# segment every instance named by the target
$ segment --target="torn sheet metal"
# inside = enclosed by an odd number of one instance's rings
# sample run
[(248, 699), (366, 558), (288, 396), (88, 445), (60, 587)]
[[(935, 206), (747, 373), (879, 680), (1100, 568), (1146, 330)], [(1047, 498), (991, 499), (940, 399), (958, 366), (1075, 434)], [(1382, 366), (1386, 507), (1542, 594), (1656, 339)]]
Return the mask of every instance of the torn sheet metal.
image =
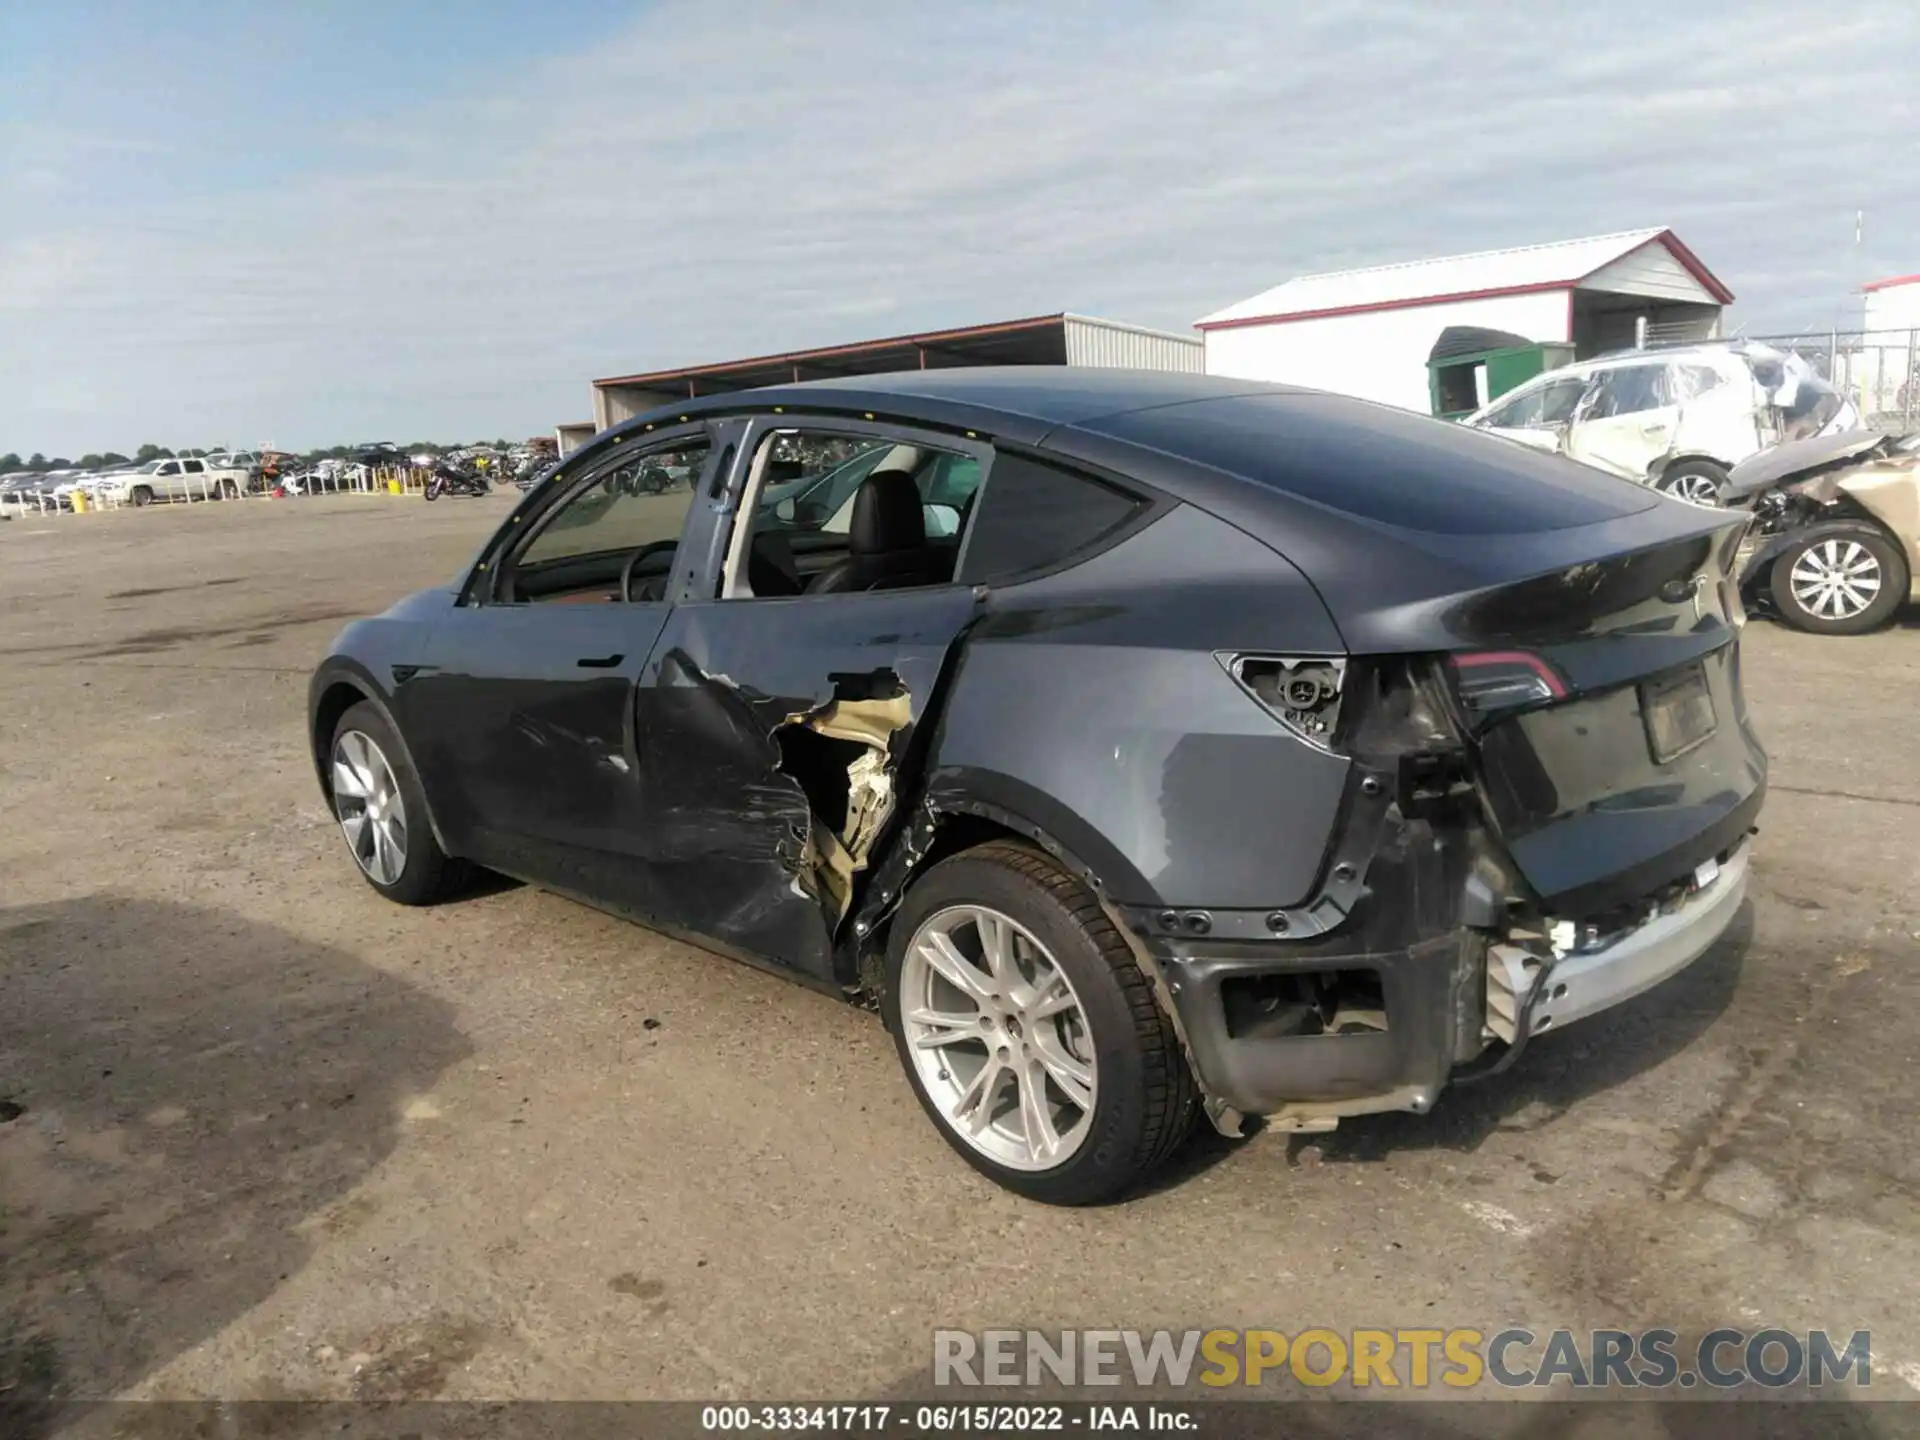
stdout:
[[(827, 794), (842, 781), (832, 774), (795, 775), (808, 799), (812, 814), (809, 837), (795, 879), (802, 889), (821, 903), (830, 923), (837, 927), (851, 904), (855, 875), (867, 868), (871, 847), (893, 812), (896, 792), (892, 748), (895, 737), (912, 723), (912, 698), (889, 672), (872, 678), (899, 691), (886, 699), (835, 700), (813, 711), (790, 715), (785, 723), (861, 749), (844, 766), (845, 795)], [(822, 813), (845, 815), (837, 831), (821, 819)], [(783, 763), (782, 770), (791, 776), (795, 772)]]
[(636, 696), (636, 723), (647, 824), (644, 845), (672, 926), (844, 989), (858, 984), (854, 926), (917, 788), (922, 728), (938, 709), (943, 673), (979, 602), (970, 588), (942, 587), (875, 593), (829, 605), (691, 604), (674, 607)]

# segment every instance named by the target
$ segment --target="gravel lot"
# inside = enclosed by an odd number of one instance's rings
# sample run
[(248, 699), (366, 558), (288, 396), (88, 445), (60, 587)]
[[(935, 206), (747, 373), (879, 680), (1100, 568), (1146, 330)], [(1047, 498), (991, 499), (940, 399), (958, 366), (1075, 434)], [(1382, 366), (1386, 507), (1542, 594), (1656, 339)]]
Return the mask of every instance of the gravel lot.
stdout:
[(1515, 1073), (1445, 1095), (1433, 1116), (1353, 1120), (1328, 1137), (1200, 1141), (1154, 1192), (1101, 1211), (1050, 1211), (999, 1192), (955, 1159), (919, 1113), (878, 1023), (830, 1000), (521, 886), (424, 913), (383, 904), (355, 875), (319, 799), (301, 734), (307, 672), (342, 622), (454, 573), (507, 508), (507, 497), (432, 505), (378, 497), (209, 505), (0, 524), (0, 1117), (0, 1388), (23, 1394), (258, 1397), (874, 1397), (928, 1392), (934, 1327), (1417, 1325), (1872, 1329), (1878, 1395), (1920, 1388), (1919, 976), (1920, 632), (1906, 627), (1847, 642), (1750, 627), (1747, 682), (1775, 763), (1749, 912), (1718, 951), (1641, 1001), (1538, 1042)]

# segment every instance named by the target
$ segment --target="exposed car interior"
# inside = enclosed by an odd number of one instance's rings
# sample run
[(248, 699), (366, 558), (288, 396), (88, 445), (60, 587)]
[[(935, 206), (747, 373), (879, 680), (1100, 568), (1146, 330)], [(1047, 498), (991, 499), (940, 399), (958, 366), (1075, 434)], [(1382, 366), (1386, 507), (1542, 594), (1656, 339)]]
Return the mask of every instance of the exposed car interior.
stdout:
[[(955, 575), (961, 540), (982, 475), (978, 461), (963, 453), (880, 438), (795, 430), (779, 432), (765, 440), (734, 573), (739, 577), (724, 593), (740, 598), (860, 592), (945, 584)], [(494, 603), (607, 603), (656, 601), (663, 597), (685, 521), (710, 453), (704, 440), (683, 447), (617, 456), (538, 520), (532, 534), (503, 562), (491, 596)]]
[[(962, 536), (981, 477), (978, 462), (966, 455), (925, 446), (796, 430), (769, 438), (773, 453), (762, 460), (759, 493), (747, 506), (748, 520), (735, 581), (723, 593), (739, 598), (872, 591), (949, 583), (955, 572)], [(836, 462), (831, 457), (847, 447), (854, 453)]]

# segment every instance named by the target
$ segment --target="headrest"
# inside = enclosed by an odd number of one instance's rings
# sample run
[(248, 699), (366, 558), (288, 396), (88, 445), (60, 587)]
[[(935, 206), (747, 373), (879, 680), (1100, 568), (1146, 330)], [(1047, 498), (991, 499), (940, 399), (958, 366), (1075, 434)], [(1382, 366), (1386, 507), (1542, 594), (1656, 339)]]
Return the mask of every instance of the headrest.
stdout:
[(925, 522), (920, 495), (911, 473), (901, 469), (878, 469), (867, 476), (856, 493), (850, 524), (850, 546), (854, 553), (869, 554), (918, 549), (925, 545)]

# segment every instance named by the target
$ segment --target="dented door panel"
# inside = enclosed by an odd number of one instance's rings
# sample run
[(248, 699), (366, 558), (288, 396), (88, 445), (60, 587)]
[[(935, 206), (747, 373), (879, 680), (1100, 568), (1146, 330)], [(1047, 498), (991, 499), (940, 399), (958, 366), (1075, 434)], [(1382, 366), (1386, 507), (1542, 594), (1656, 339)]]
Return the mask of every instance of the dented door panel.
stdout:
[(934, 698), (951, 650), (975, 612), (974, 592), (964, 586), (810, 597), (696, 602), (676, 607), (643, 675), (637, 701), (636, 736), (646, 808), (642, 841), (664, 923), (821, 979), (834, 979), (834, 937), (849, 913), (878, 840), (896, 814), (911, 781), (912, 744)]

